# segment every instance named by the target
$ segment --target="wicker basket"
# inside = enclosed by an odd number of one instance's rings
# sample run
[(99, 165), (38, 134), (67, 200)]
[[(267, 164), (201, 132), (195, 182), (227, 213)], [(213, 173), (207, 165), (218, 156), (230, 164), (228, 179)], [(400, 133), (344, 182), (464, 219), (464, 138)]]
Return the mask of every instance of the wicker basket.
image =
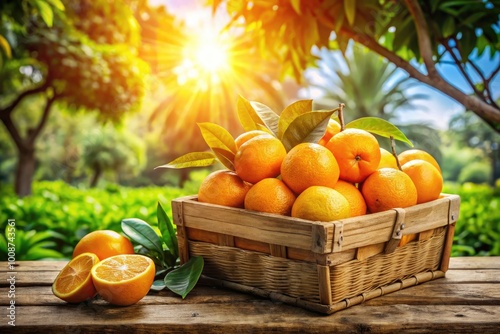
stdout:
[(453, 238), (455, 223), (458, 219), (460, 200), (457, 195), (443, 195), (440, 199), (404, 209), (398, 209), (325, 223), (220, 206), (198, 202), (195, 196), (179, 198), (172, 202), (173, 221), (177, 225), (181, 263), (186, 262), (190, 256), (202, 256), (205, 261), (204, 278), (212, 284), (251, 293), (319, 312), (329, 314), (379, 296), (444, 276), (447, 271)]

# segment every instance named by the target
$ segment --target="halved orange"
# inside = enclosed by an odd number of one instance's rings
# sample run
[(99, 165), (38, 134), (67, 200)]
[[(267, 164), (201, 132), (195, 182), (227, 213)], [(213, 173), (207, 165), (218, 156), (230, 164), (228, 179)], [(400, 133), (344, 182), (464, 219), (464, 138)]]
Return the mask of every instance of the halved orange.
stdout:
[(56, 278), (52, 286), (52, 290), (55, 296), (69, 303), (79, 303), (92, 298), (96, 295), (96, 290), (93, 284), (91, 273), (92, 267), (99, 262), (99, 258), (94, 253), (82, 253), (70, 261), (61, 271)]
[(135, 254), (125, 254), (121, 255), (116, 255), (103, 260), (97, 264), (92, 268), (91, 273), (95, 288), (100, 296), (105, 300), (114, 305), (126, 306), (134, 304), (143, 298), (148, 292), (154, 280), (155, 274), (155, 264), (150, 258), (143, 255)]

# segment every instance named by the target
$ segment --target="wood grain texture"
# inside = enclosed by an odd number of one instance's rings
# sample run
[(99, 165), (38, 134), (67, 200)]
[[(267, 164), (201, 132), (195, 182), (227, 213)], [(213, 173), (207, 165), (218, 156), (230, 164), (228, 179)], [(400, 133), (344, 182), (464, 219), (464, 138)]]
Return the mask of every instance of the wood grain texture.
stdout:
[(5, 282), (9, 274), (6, 262), (0, 262), (0, 319), (0, 333), (122, 333), (126, 332), (143, 333), (271, 333), (401, 333), (498, 333), (500, 326), (500, 257), (450, 258), (450, 266), (445, 278), (435, 280), (372, 299), (330, 315), (323, 315), (292, 306), (243, 293), (199, 284), (184, 300), (169, 291), (151, 292), (137, 304), (127, 307), (115, 307), (98, 298), (86, 303), (70, 305), (52, 295), (50, 284), (66, 262), (38, 261), (19, 262), (15, 272), (20, 284), (16, 286), (16, 328), (6, 324), (9, 286)]

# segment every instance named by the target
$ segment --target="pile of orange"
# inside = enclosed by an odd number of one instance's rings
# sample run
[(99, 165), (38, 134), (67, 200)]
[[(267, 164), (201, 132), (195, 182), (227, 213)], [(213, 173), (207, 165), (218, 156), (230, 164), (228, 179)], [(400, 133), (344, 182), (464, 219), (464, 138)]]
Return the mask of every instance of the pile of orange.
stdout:
[(331, 119), (323, 136), (317, 143), (301, 143), (287, 151), (280, 140), (267, 132), (255, 130), (243, 133), (235, 141), (237, 149), (234, 160), (234, 171), (217, 171), (209, 175), (202, 183), (199, 189), (198, 200), (203, 202), (301, 218), (317, 221), (329, 221), (378, 212), (395, 208), (403, 208), (437, 199), (440, 195), (443, 184), (440, 167), (434, 158), (426, 151), (414, 149), (402, 152), (397, 157), (380, 146), (375, 136), (365, 130), (350, 128), (341, 130), (339, 123)]
[(52, 288), (54, 295), (69, 303), (79, 303), (91, 299), (99, 294), (101, 298), (114, 305), (124, 306), (134, 304), (144, 297), (149, 291), (154, 279), (156, 271), (154, 262), (148, 257), (134, 253), (134, 249), (130, 240), (115, 231), (105, 230), (100, 230), (89, 233), (80, 240), (74, 249), (73, 258), (60, 272), (53, 283)]

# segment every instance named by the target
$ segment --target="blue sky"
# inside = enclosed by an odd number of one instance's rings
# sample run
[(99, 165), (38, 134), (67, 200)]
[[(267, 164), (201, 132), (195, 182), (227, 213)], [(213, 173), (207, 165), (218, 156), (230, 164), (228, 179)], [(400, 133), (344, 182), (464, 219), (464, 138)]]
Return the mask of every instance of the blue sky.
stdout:
[[(410, 122), (415, 120), (428, 122), (440, 129), (446, 129), (450, 118), (454, 115), (464, 111), (464, 107), (454, 100), (442, 93), (424, 84), (419, 84), (409, 90), (408, 93), (421, 93), (425, 94), (430, 98), (415, 103), (420, 107), (414, 110), (406, 110), (401, 113), (406, 121)], [(217, 27), (222, 27), (227, 19), (220, 10), (215, 18), (211, 16), (211, 9), (205, 5), (205, 0), (149, 0), (153, 4), (163, 4), (167, 6), (168, 11), (185, 21), (187, 26), (193, 28), (197, 28), (208, 25), (214, 25)], [(464, 92), (471, 93), (472, 91), (456, 66), (448, 65), (438, 65), (438, 70), (445, 79)], [(490, 58), (488, 49), (480, 58), (476, 57), (472, 57), (487, 76), (492, 70), (492, 69), (500, 64), (500, 53), (498, 50), (494, 57)], [(491, 88), (497, 100), (500, 96), (500, 75), (497, 75), (492, 84)], [(309, 98), (316, 98), (318, 93), (313, 91)], [(402, 69), (400, 75), (406, 75)]]

